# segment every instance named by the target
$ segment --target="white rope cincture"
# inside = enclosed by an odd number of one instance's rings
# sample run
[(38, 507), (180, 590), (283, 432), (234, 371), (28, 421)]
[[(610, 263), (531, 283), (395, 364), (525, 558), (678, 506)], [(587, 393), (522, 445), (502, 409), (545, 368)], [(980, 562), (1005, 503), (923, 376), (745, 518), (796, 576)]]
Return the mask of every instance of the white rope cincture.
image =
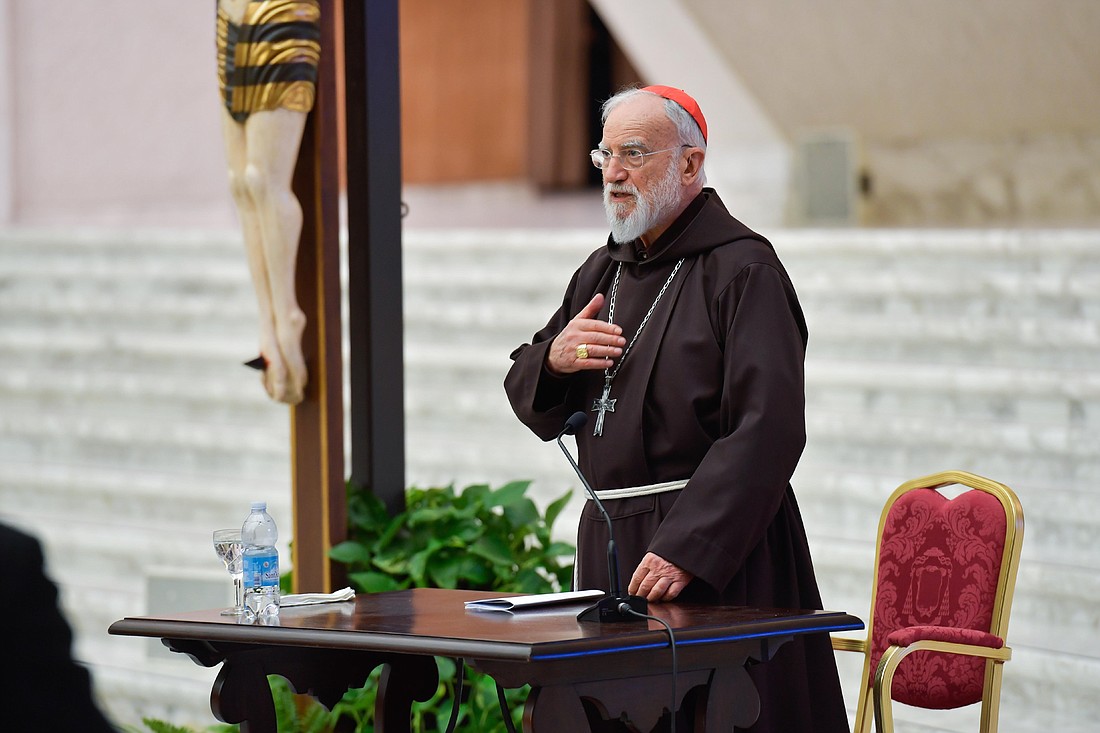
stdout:
[(598, 490), (594, 492), (601, 501), (626, 498), (649, 495), (682, 489), (687, 485), (688, 479), (624, 488)]

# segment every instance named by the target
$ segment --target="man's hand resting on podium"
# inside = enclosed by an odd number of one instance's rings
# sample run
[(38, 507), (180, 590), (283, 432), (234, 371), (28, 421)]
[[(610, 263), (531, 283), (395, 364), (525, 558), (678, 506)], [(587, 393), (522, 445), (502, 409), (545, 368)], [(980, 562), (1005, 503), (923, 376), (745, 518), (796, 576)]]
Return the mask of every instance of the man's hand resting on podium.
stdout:
[(647, 553), (640, 562), (631, 579), (628, 590), (629, 594), (640, 596), (651, 602), (673, 601), (693, 578), (692, 574), (653, 553)]

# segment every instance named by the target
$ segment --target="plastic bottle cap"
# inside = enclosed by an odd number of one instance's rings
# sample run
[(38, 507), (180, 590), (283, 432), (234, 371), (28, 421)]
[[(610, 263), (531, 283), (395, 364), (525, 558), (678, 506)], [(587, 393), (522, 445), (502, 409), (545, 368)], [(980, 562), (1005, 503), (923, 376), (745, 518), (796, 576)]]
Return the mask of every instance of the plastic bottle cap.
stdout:
[(262, 501), (257, 502), (251, 502), (251, 512), (266, 511), (266, 502)]

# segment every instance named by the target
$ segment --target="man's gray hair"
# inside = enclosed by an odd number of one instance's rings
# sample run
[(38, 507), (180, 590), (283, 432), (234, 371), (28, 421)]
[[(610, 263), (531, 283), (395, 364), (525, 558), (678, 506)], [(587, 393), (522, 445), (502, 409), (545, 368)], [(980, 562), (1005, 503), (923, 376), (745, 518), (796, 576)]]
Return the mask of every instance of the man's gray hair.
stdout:
[(663, 98), (656, 94), (639, 88), (628, 88), (617, 93), (605, 101), (601, 108), (601, 124), (605, 122), (611, 111), (620, 104), (639, 95), (651, 95), (662, 99), (667, 117), (673, 122), (677, 129), (680, 143), (694, 147), (706, 149), (706, 142), (698, 125), (694, 119), (686, 110), (673, 100)]
[[(677, 128), (679, 141), (683, 145), (701, 148), (706, 151), (706, 141), (700, 128), (693, 117), (681, 106), (672, 100), (661, 97), (655, 93), (638, 88), (628, 88), (617, 93), (605, 101), (601, 108), (601, 125), (605, 123), (611, 111), (620, 104), (639, 95), (651, 95), (662, 99), (666, 115)], [(705, 165), (701, 165), (699, 171), (699, 181), (705, 186), (707, 181), (705, 170)]]

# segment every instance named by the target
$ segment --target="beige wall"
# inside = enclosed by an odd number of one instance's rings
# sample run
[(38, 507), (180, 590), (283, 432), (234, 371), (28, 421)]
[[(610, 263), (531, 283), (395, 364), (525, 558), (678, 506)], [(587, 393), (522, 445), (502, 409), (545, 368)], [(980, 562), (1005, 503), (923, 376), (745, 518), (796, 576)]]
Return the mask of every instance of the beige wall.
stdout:
[(682, 0), (697, 18), (706, 18), (705, 29), (776, 121), (791, 134), (799, 128), (853, 124), (868, 138), (881, 140), (939, 137), (1089, 132), (1100, 133), (1100, 4), (1092, 0), (841, 0), (822, 2), (791, 0)]
[(738, 0), (681, 0), (759, 103), (792, 142), (822, 130), (842, 130), (852, 134), (873, 187), (865, 202), (865, 223), (880, 225), (941, 225), (1083, 223), (1100, 221), (1100, 8), (1096, 0), (907, 0), (886, 3), (875, 0)]
[(13, 138), (12, 132), (13, 100), (12, 77), (9, 71), (12, 66), (14, 56), (12, 44), (11, 9), (9, 0), (0, 0), (0, 226), (11, 219), (14, 182), (12, 172)]
[(10, 113), (5, 126), (14, 143), (7, 173), (11, 219), (20, 224), (129, 223), (170, 226), (224, 226), (234, 224), (226, 187), (220, 133), (214, 43), (214, 0), (172, 2), (167, 1), (99, 0), (92, 2), (45, 3), (34, 0), (7, 0), (10, 66), (0, 68), (9, 89)]
[[(863, 223), (875, 225), (1094, 224), (1100, 220), (1100, 32), (1100, 3), (1093, 0), (909, 0), (887, 3), (870, 0), (666, 0), (677, 18), (693, 18), (711, 45), (706, 54), (760, 109), (794, 151), (803, 137), (831, 128), (851, 135), (873, 186), (864, 203)], [(215, 65), (213, 0), (98, 0), (92, 3), (0, 0), (0, 185), (0, 224), (130, 224), (207, 227), (236, 226), (224, 179)], [(474, 131), (490, 131), (503, 148), (500, 164), (479, 178), (523, 176), (525, 137), (519, 60), (513, 74), (499, 78), (505, 104), (493, 127), (471, 113)], [(511, 45), (496, 43), (488, 28), (471, 41), (468, 27), (429, 28), (402, 60), (407, 74), (421, 54), (438, 53), (448, 38), (454, 58), (466, 58), (465, 47), (522, 55), (526, 47), (513, 32)], [(406, 99), (406, 136), (454, 141), (454, 116), (421, 99)], [(645, 67), (671, 68), (659, 59), (698, 58), (698, 49), (648, 44)], [(760, 170), (785, 166), (781, 156), (758, 156), (751, 179), (783, 182), (786, 171)], [(415, 11), (451, 0), (407, 0), (401, 6), (409, 22)], [(720, 94), (706, 104), (706, 114), (717, 121), (735, 112), (721, 108)], [(474, 63), (457, 77), (477, 80), (487, 74)], [(499, 66), (505, 60), (484, 52), (479, 63)], [(499, 0), (478, 0), (477, 7), (490, 8)]]

